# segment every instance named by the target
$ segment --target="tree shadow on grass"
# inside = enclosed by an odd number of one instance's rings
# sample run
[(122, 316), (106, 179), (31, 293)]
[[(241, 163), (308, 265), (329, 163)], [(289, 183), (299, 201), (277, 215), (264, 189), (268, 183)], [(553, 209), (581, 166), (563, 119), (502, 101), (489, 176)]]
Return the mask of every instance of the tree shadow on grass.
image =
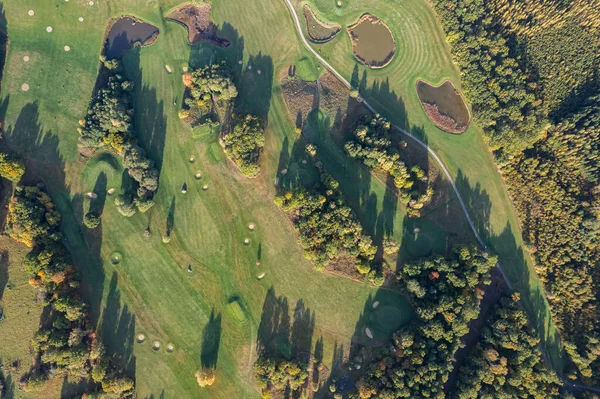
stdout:
[(172, 231), (174, 227), (175, 205), (176, 207), (176, 198), (177, 197), (173, 196), (170, 207), (169, 208), (166, 221), (166, 237), (170, 237)]
[(122, 61), (127, 79), (134, 82), (135, 89), (132, 95), (132, 104), (135, 111), (134, 116), (136, 137), (139, 141), (140, 145), (146, 152), (160, 173), (162, 167), (166, 137), (166, 117), (164, 112), (165, 108), (171, 104), (165, 104), (164, 99), (158, 100), (159, 96), (156, 88), (151, 87), (143, 81), (143, 71), (140, 64), (140, 49), (136, 49), (127, 53)]
[(120, 292), (118, 288), (118, 277), (115, 271), (111, 279), (109, 287), (109, 291), (106, 298), (99, 330), (104, 343), (115, 364), (125, 371), (130, 378), (135, 379), (136, 359), (133, 353), (134, 349), (135, 329), (136, 322), (135, 317), (130, 311), (127, 305), (122, 304)]
[(94, 187), (92, 192), (98, 197), (90, 199), (89, 211), (97, 214), (98, 215), (102, 215), (104, 208), (106, 200), (107, 194), (107, 176), (105, 172), (101, 172), (98, 176)]
[(0, 301), (3, 297), (3, 294), (6, 286), (9, 280), (9, 259), (10, 253), (6, 250), (0, 250)]
[(203, 333), (203, 337), (200, 360), (203, 368), (215, 369), (217, 365), (218, 355), (221, 337), (221, 322), (222, 318), (221, 314), (216, 314), (213, 308), (208, 323), (205, 328)]

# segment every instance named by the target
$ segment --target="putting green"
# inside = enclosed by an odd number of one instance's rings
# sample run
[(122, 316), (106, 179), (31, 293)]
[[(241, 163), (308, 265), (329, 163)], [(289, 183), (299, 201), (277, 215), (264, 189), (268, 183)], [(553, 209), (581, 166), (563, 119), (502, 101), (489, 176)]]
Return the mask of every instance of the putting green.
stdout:
[(395, 306), (380, 306), (375, 309), (373, 316), (373, 320), (374, 327), (380, 330), (385, 331), (388, 333), (392, 333), (396, 331), (404, 322), (407, 316), (403, 310)]
[(88, 161), (81, 176), (83, 187), (86, 191), (93, 191), (95, 186), (99, 179), (105, 179), (106, 189), (114, 188), (116, 190), (116, 194), (119, 194), (123, 170), (121, 162), (115, 155), (109, 152), (101, 152)]
[(420, 232), (412, 234), (408, 234), (406, 238), (407, 246), (407, 250), (410, 255), (415, 258), (418, 258), (426, 256), (431, 255), (433, 249), (433, 245), (432, 241), (427, 232)]

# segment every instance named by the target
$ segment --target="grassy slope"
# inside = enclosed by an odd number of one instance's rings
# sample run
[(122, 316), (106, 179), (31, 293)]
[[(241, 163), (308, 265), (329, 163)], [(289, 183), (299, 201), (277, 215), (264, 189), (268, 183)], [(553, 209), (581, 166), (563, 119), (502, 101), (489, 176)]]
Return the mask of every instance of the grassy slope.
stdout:
[[(425, 139), (440, 156), (453, 175), (476, 223), (478, 230), (490, 247), (501, 256), (501, 262), (515, 288), (523, 293), (523, 302), (538, 329), (547, 343), (546, 347), (556, 368), (560, 370), (563, 366), (559, 339), (552, 323), (542, 286), (534, 271), (532, 263), (524, 248), (517, 219), (500, 176), (492, 159), (485, 146), (481, 130), (473, 124), (466, 133), (459, 136), (447, 134), (438, 129), (429, 121), (418, 100), (415, 87), (417, 79), (423, 79), (436, 85), (449, 78), (460, 89), (460, 74), (452, 63), (452, 59), (441, 28), (436, 20), (436, 16), (426, 2), (419, 0), (409, 0), (401, 2), (371, 0), (359, 2), (353, 1), (343, 1), (343, 6), (338, 8), (333, 0), (313, 0), (310, 4), (328, 20), (342, 24), (344, 28), (331, 42), (312, 46), (340, 72), (360, 88), (361, 94), (378, 110), (393, 121)], [(381, 70), (371, 70), (356, 62), (352, 55), (350, 39), (344, 27), (351, 25), (366, 11), (385, 20), (392, 30), (398, 43), (398, 51), (390, 65)], [(297, 3), (297, 12), (301, 13), (301, 3)]]
[[(261, 309), (268, 288), (273, 286), (277, 295), (286, 296), (291, 312), (299, 299), (315, 314), (316, 326), (313, 342), (323, 335), (325, 343), (325, 362), (331, 362), (334, 344), (348, 345), (364, 305), (376, 291), (364, 285), (313, 271), (309, 263), (304, 260), (291, 225), (272, 203), (274, 177), (283, 135), (295, 135), (278, 98), (272, 99), (262, 177), (252, 182), (240, 177), (226, 161), (218, 162), (207, 156), (207, 144), (191, 140), (190, 133), (180, 124), (173, 101), (180, 100), (183, 89), (178, 72), (191, 55), (184, 28), (161, 20), (156, 2), (111, 2), (90, 7), (81, 1), (26, 2), (5, 5), (12, 41), (2, 95), (5, 105), (8, 144), (28, 157), (29, 178), (45, 180), (63, 216), (63, 226), (68, 244), (83, 272), (86, 292), (108, 346), (136, 365), (136, 376), (140, 397), (165, 392), (166, 397), (257, 397), (249, 378)], [(94, 162), (86, 168), (76, 159), (77, 120), (84, 115), (96, 76), (97, 60), (108, 15), (134, 14), (155, 24), (162, 30), (157, 43), (125, 58), (128, 71), (137, 81), (136, 96), (137, 120), (144, 144), (153, 148), (151, 155), (162, 159), (161, 185), (155, 208), (147, 214), (124, 220), (107, 198), (101, 228), (83, 234), (78, 226), (83, 207), (88, 207), (82, 196), (93, 188), (101, 170), (109, 174), (108, 185), (118, 184), (114, 170)], [(290, 18), (283, 4), (274, 2), (266, 16), (261, 5), (222, 5), (214, 9), (218, 24), (229, 20), (245, 38), (244, 61), (262, 52), (276, 55), (274, 71), (291, 62), (301, 54), (288, 40), (294, 36), (291, 24), (280, 24)], [(213, 310), (223, 315), (217, 382), (211, 389), (198, 390), (192, 373), (199, 368), (203, 332)], [(238, 323), (224, 308), (233, 296), (238, 296), (248, 313), (248, 322)], [(174, 197), (175, 202), (173, 239), (167, 246), (160, 241)], [(152, 350), (150, 346), (153, 340), (176, 345), (174, 354)], [(380, 293), (407, 310), (405, 301), (396, 294), (386, 291)], [(115, 249), (123, 255), (123, 261), (115, 267), (108, 260)], [(145, 344), (133, 344), (134, 333), (142, 332), (147, 336)], [(285, 35), (266, 28), (276, 23), (285, 29)], [(261, 267), (255, 266), (259, 243), (261, 248)], [(153, 233), (148, 239), (141, 234), (149, 224)], [(26, 94), (19, 89), (24, 81), (32, 87)], [(192, 177), (200, 169), (204, 178), (198, 183)], [(184, 181), (189, 185), (186, 196), (179, 192)], [(254, 278), (260, 271), (268, 274), (261, 282)], [(177, 73), (167, 74), (164, 64), (170, 64)], [(250, 234), (246, 225), (256, 223), (257, 230)], [(25, 67), (22, 58), (27, 53), (32, 59)], [(252, 238), (249, 247), (241, 244), (245, 237)], [(30, 7), (35, 10), (35, 17), (25, 15)], [(51, 34), (44, 32), (49, 24), (55, 29)], [(201, 184), (209, 184), (209, 191), (200, 190)], [(72, 49), (68, 54), (61, 49), (68, 44)], [(197, 160), (193, 165), (187, 159), (193, 154)], [(192, 265), (193, 274), (186, 273), (187, 265)], [(104, 260), (100, 265), (95, 259), (96, 254)], [(79, 16), (86, 18), (84, 24), (77, 21)], [(255, 29), (260, 19), (264, 28)], [(163, 13), (170, 8), (161, 3)]]

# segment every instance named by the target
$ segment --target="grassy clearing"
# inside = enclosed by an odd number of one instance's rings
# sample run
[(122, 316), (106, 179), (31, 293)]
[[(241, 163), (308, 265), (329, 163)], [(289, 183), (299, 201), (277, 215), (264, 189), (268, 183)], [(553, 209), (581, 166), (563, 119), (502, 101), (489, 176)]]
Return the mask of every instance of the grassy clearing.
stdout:
[[(477, 229), (491, 249), (497, 252), (511, 282), (522, 294), (522, 299), (535, 325), (541, 333), (555, 368), (560, 371), (564, 364), (558, 335), (553, 325), (542, 285), (536, 275), (531, 261), (523, 245), (519, 224), (500, 175), (485, 145), (482, 133), (479, 127), (473, 123), (464, 134), (457, 136), (442, 132), (429, 120), (422, 107), (415, 90), (416, 82), (421, 79), (436, 85), (448, 79), (460, 90), (460, 75), (453, 63), (443, 32), (427, 2), (412, 0), (401, 2), (368, 0), (361, 2), (343, 1), (342, 7), (337, 7), (333, 0), (314, 0), (307, 3), (314, 6), (330, 21), (338, 23), (343, 27), (353, 24), (365, 11), (384, 20), (392, 31), (397, 41), (397, 52), (390, 64), (381, 70), (372, 70), (359, 64), (353, 57), (351, 41), (348, 35), (338, 35), (329, 43), (312, 45), (327, 61), (357, 87), (370, 104), (393, 122), (425, 140), (439, 155), (452, 174), (475, 222)], [(301, 15), (303, 2), (296, 2), (296, 12)]]
[(315, 61), (313, 57), (309, 56), (302, 56), (297, 59), (294, 64), (295, 68), (295, 74), (301, 79), (307, 81), (312, 82), (318, 79), (321, 73), (321, 66)]

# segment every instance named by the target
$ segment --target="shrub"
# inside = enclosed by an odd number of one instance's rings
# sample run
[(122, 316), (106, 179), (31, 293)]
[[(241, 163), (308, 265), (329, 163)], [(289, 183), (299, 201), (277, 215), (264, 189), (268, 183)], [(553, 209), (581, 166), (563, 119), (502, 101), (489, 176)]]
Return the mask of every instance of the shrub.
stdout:
[(364, 275), (368, 274), (371, 270), (370, 263), (367, 261), (361, 261), (356, 266), (359, 273)]
[(369, 280), (371, 284), (375, 287), (380, 287), (384, 284), (385, 280), (385, 278), (381, 270), (371, 270), (368, 275)]
[(91, 229), (93, 229), (97, 227), (100, 223), (100, 216), (96, 213), (92, 211), (89, 211), (91, 212), (87, 212), (84, 216), (84, 220), (83, 221), (85, 226)]
[(166, 244), (170, 242), (171, 236), (166, 234), (162, 236), (162, 242)]
[(207, 368), (203, 368), (203, 369), (196, 372), (195, 375), (198, 385), (201, 387), (211, 386), (215, 381), (216, 379), (216, 374), (215, 376), (214, 370)]
[(391, 255), (392, 255), (398, 252), (400, 247), (399, 247), (398, 243), (393, 240), (389, 238), (385, 238), (383, 242), (383, 249), (386, 254)]
[(9, 154), (0, 152), (0, 176), (14, 182), (18, 182), (21, 178), (25, 172), (25, 165), (23, 161)]
[(136, 213), (136, 209), (133, 201), (130, 195), (125, 194), (115, 197), (115, 204), (118, 210), (123, 216), (130, 217)]

